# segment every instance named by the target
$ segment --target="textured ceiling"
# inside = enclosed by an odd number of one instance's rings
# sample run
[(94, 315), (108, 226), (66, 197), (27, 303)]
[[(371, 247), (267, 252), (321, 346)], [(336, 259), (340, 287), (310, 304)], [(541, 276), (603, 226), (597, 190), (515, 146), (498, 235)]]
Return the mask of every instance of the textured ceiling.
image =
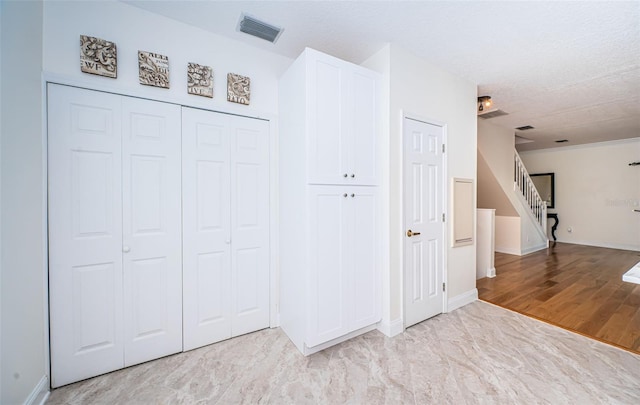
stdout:
[[(481, 1), (469, 2), (447, 1), (126, 1), (130, 4), (294, 59), (307, 46), (360, 64), (386, 43), (394, 43), (455, 74), (477, 84), (479, 95), (492, 95), (494, 106), (510, 114), (488, 120), (497, 125), (513, 129), (519, 135), (534, 141), (517, 145), (520, 151), (636, 137), (640, 137), (640, 1), (571, 2), (561, 1)], [(241, 12), (246, 12), (260, 19), (286, 28), (276, 45), (235, 31)], [(536, 128), (522, 133), (513, 128), (530, 125)], [(558, 144), (553, 141), (568, 138), (568, 143)]]

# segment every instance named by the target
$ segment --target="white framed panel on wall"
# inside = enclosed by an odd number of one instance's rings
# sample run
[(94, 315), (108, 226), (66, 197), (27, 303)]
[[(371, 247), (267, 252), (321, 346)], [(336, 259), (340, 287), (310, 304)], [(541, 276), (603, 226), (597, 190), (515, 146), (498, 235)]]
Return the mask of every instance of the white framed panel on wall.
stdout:
[(452, 247), (457, 247), (474, 244), (474, 226), (475, 198), (474, 182), (473, 179), (457, 178), (452, 178), (452, 205), (453, 209), (452, 214), (452, 242), (451, 240)]

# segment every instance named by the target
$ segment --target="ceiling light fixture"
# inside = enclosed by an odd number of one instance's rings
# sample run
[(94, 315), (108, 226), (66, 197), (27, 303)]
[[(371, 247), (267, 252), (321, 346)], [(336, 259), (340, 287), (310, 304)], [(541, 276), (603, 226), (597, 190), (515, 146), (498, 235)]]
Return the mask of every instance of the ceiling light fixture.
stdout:
[(482, 96), (478, 97), (478, 111), (481, 112), (485, 110), (483, 109), (490, 107), (492, 104), (491, 97), (489, 96)]

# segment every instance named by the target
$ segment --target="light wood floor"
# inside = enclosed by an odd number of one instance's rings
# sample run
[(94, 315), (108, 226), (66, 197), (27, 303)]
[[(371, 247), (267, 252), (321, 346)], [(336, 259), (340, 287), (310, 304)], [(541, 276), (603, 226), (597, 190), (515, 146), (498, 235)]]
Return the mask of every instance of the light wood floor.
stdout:
[(622, 275), (640, 260), (640, 252), (558, 243), (552, 243), (550, 248), (524, 256), (518, 256), (496, 253), (495, 257), (496, 277), (479, 279), (477, 285), (480, 299), (616, 346), (640, 354), (640, 285), (622, 281)]

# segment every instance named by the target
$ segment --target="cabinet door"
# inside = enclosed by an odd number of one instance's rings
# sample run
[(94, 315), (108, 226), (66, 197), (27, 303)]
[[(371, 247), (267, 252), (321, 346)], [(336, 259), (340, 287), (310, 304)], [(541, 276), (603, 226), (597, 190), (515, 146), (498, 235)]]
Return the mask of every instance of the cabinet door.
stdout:
[(348, 166), (350, 184), (359, 185), (378, 185), (377, 163), (378, 135), (379, 128), (377, 111), (379, 102), (377, 98), (377, 78), (375, 73), (358, 67), (353, 67), (351, 75), (352, 102), (349, 106), (349, 115), (350, 135), (348, 143)]
[(182, 266), (181, 243), (181, 142), (180, 107), (176, 105), (122, 96), (123, 222), (124, 321), (125, 347), (124, 355), (125, 367), (182, 351)]
[(347, 224), (345, 220), (348, 197), (345, 187), (333, 186), (311, 186), (309, 193), (309, 253), (308, 306), (309, 310), (306, 345), (312, 347), (341, 336), (349, 332), (349, 310), (351, 297), (349, 288), (350, 278), (346, 252)]
[(231, 244), (229, 129), (224, 115), (190, 108), (183, 108), (182, 124), (183, 128), (183, 232), (184, 280), (183, 292), (184, 298), (184, 350), (189, 350), (219, 341), (231, 337)]
[(377, 206), (378, 202), (377, 191), (375, 187), (351, 187), (353, 192), (349, 193), (347, 215), (348, 215), (349, 237), (347, 244), (350, 257), (350, 264), (352, 283), (353, 304), (351, 310), (352, 323), (351, 330), (356, 330), (373, 324), (381, 320), (381, 285), (380, 258), (381, 248), (379, 241)]
[(348, 90), (349, 73), (344, 68), (345, 62), (322, 54), (311, 53), (307, 66), (308, 112), (307, 130), (308, 134), (307, 154), (308, 184), (349, 184), (348, 151), (347, 138), (350, 127), (344, 115), (348, 110), (349, 88)]
[(122, 269), (121, 104), (120, 96), (57, 85), (48, 85), (48, 182), (50, 325), (52, 386), (56, 387), (118, 369), (123, 367), (123, 292)]

